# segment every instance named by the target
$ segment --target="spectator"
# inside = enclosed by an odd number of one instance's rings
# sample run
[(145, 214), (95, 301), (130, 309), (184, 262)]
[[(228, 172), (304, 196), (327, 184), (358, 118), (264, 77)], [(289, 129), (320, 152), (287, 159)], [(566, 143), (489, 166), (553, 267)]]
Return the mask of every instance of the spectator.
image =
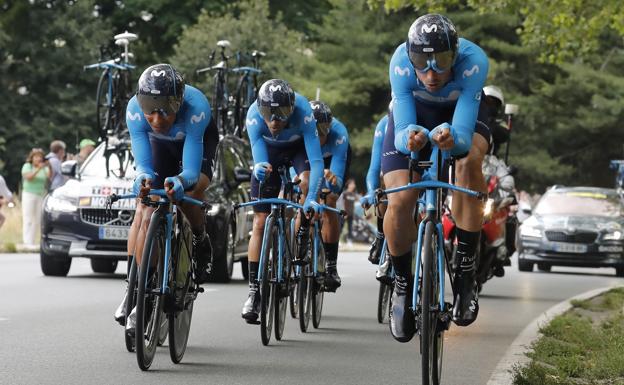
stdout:
[[(3, 177), (0, 174), (0, 210), (4, 204), (8, 203), (13, 201), (13, 197), (11, 191), (9, 190)], [(0, 228), (1, 228), (6, 219), (4, 215), (0, 212)]]
[(93, 140), (89, 139), (84, 139), (80, 142), (79, 147), (79, 152), (75, 157), (76, 162), (79, 168), (82, 164), (93, 151), (95, 148), (95, 144), (96, 144)]
[(36, 232), (40, 225), (43, 198), (46, 193), (46, 185), (52, 176), (51, 169), (45, 162), (43, 149), (37, 148), (33, 148), (30, 152), (26, 161), (22, 168), (23, 185), (22, 192), (22, 209), (23, 231), (23, 242), (26, 247), (32, 248), (36, 246), (35, 241)]
[(346, 213), (347, 231), (347, 245), (352, 247), (353, 233), (353, 218), (355, 209), (354, 205), (357, 198), (356, 184), (354, 179), (350, 178), (346, 183), (346, 188), (342, 195), (344, 200), (344, 209)]
[(50, 192), (57, 188), (61, 186), (65, 183), (66, 179), (62, 174), (61, 168), (61, 164), (65, 157), (66, 153), (66, 145), (63, 141), (59, 140), (53, 140), (50, 145), (50, 153), (45, 156), (45, 159), (49, 161), (49, 165), (52, 173), (50, 187)]

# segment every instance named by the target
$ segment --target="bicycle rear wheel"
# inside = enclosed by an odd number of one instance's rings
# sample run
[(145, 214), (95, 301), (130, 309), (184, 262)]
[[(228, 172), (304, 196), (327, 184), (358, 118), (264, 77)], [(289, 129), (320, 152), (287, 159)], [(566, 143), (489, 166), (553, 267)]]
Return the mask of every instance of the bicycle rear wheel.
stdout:
[[(127, 298), (125, 311), (126, 317), (126, 323), (128, 319), (127, 314), (128, 316), (136, 305), (137, 274), (137, 267), (136, 262), (134, 256), (129, 263), (131, 263), (128, 279)], [(135, 337), (130, 333), (127, 332), (124, 326), (124, 330), (125, 344), (128, 352), (135, 352)]]
[(194, 302), (196, 294), (195, 289), (195, 285), (192, 278), (192, 234), (189, 223), (185, 219), (179, 211), (176, 219), (182, 221), (181, 226), (182, 230), (180, 231), (178, 236), (172, 244), (175, 245), (171, 265), (171, 271), (169, 277), (169, 286), (171, 293), (168, 297), (172, 306), (168, 310), (169, 347), (170, 357), (173, 363), (180, 363), (184, 355), (187, 345), (191, 324)]
[(277, 229), (273, 227), (273, 218), (264, 225), (269, 226), (267, 230), (269, 231), (268, 236), (264, 245), (264, 262), (260, 268), (262, 269), (262, 279), (260, 283), (261, 307), (261, 338), (263, 345), (267, 346), (270, 340), (272, 331), (275, 306), (275, 302), (274, 298), (275, 294), (275, 272), (276, 268), (273, 257), (273, 247), (277, 248), (277, 244), (273, 242), (275, 241)]
[[(146, 237), (138, 283), (136, 319), (136, 333), (135, 331), (137, 360), (139, 367), (143, 370), (148, 370), (152, 363), (160, 337), (161, 317), (163, 313), (163, 299), (159, 292), (163, 278), (166, 229), (163, 215), (157, 212), (152, 216)], [(155, 267), (149, 267), (154, 259), (158, 259)]]
[(313, 280), (313, 274), (309, 264), (300, 267), (300, 272), (299, 281), (296, 289), (299, 315), (299, 322), (301, 332), (306, 332), (308, 327), (311, 314), (312, 302)]
[(107, 137), (107, 133), (111, 127), (112, 111), (112, 93), (108, 92), (110, 87), (112, 92), (112, 84), (110, 84), (109, 71), (108, 69), (103, 71), (99, 79), (96, 94), (96, 126), (100, 137), (103, 141)]
[(421, 348), (422, 385), (438, 385), (441, 377), (443, 344), (443, 337), (444, 331), (439, 328), (438, 324), (439, 309), (438, 302), (440, 290), (439, 284), (437, 260), (437, 248), (439, 247), (435, 230), (435, 226), (433, 222), (427, 222), (425, 229), (425, 234), (422, 257), (423, 261), (422, 278), (421, 310), (422, 326), (420, 342)]
[[(288, 295), (289, 297), (290, 266), (289, 259), (284, 249), (281, 256), (282, 264), (282, 282), (277, 281), (278, 274), (276, 272), (275, 291), (275, 336), (276, 340), (281, 340), (284, 329), (287, 310), (289, 304)], [(278, 250), (279, 249), (278, 234), (276, 230), (273, 242), (274, 248), (273, 246), (274, 263), (273, 265), (277, 271), (278, 264), (277, 263), (280, 256)]]
[(312, 316), (313, 326), (315, 329), (319, 327), (321, 321), (324, 295), (325, 264), (326, 264), (324, 247), (320, 241), (317, 260), (317, 275), (313, 281), (314, 289), (312, 294), (313, 298), (312, 303)]
[[(290, 313), (292, 318), (297, 319), (299, 311), (298, 306), (298, 291), (299, 281), (301, 278), (301, 268), (289, 262), (291, 271), (290, 275), (289, 292)], [(289, 236), (290, 246), (289, 250), (294, 254), (296, 249), (296, 243), (294, 234), (295, 222), (294, 218), (290, 220), (290, 227)]]
[(377, 312), (377, 319), (379, 323), (384, 323), (388, 320), (389, 308), (390, 304), (389, 304), (392, 293), (392, 285), (384, 282), (380, 282), (379, 285), (378, 303)]

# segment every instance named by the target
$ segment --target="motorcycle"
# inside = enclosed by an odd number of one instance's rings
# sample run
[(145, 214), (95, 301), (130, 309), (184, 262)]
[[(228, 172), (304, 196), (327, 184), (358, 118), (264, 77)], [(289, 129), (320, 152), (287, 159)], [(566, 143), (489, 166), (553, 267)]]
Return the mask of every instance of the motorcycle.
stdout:
[[(484, 160), (483, 170), (487, 183), (488, 198), (484, 207), (484, 222), (482, 227), (480, 241), (476, 251), (479, 263), (477, 267), (477, 285), (480, 292), (484, 283), (494, 276), (500, 277), (504, 276), (504, 266), (509, 264), (509, 259), (514, 250), (508, 246), (510, 238), (516, 238), (511, 234), (507, 238), (507, 229), (516, 227), (512, 225), (517, 222), (510, 206), (517, 204), (513, 190), (514, 186), (513, 177), (514, 170), (507, 167), (504, 162), (491, 155)], [(456, 255), (457, 243), (456, 234), (456, 225), (452, 215), (451, 208), (452, 196), (448, 195), (442, 220), (446, 252), (451, 256), (451, 266), (454, 270), (459, 264)]]

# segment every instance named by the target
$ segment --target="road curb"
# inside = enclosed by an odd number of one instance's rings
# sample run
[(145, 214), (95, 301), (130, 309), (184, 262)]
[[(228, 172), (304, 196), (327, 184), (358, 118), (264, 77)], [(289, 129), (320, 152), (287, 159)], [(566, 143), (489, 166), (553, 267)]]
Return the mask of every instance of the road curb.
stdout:
[(571, 301), (576, 300), (585, 300), (596, 296), (621, 285), (614, 285), (612, 286), (600, 288), (585, 292), (563, 301), (545, 311), (528, 325), (523, 330), (512, 343), (501, 359), (498, 363), (489, 380), (486, 385), (511, 385), (513, 382), (513, 367), (517, 365), (522, 365), (526, 364), (531, 360), (525, 355), (530, 349), (531, 345), (540, 335), (539, 331), (540, 327), (548, 323), (555, 317), (563, 313), (572, 308)]

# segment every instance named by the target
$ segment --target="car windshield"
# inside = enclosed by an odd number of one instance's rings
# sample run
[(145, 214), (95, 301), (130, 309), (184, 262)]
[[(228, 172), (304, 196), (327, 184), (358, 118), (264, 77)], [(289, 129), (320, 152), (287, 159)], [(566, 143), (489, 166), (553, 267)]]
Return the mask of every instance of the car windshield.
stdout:
[(558, 192), (550, 191), (540, 200), (534, 212), (539, 215), (561, 214), (570, 215), (584, 215), (614, 217), (618, 217), (624, 214), (624, 207), (621, 200), (618, 195), (614, 193), (590, 191), (564, 191)]
[[(96, 148), (80, 169), (81, 176), (85, 177), (106, 177), (106, 159), (104, 156), (104, 142)], [(115, 177), (119, 177), (120, 171), (119, 158), (112, 154), (109, 159), (109, 164), (110, 176)], [(125, 167), (126, 171), (125, 178), (134, 178), (135, 172), (133, 164), (130, 164)], [(128, 161), (126, 158), (126, 164)]]

